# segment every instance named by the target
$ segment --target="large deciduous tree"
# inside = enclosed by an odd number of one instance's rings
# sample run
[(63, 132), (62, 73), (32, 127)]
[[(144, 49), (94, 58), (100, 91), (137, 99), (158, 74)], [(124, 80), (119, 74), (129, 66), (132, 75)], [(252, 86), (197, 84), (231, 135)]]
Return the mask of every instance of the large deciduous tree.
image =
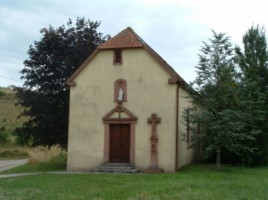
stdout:
[(30, 46), (28, 52), (29, 58), (25, 60), (21, 78), (25, 80), (23, 87), (16, 88), (19, 104), (25, 108), (21, 115), (26, 116), (28, 121), (24, 123), (22, 128), (17, 129), (16, 133), (20, 139), (21, 143), (28, 142), (30, 138), (33, 146), (39, 145), (50, 146), (57, 144), (66, 149), (67, 145), (68, 115), (69, 99), (69, 90), (66, 84), (67, 79), (82, 63), (95, 49), (99, 45), (103, 43), (109, 36), (105, 36), (97, 30), (101, 22), (86, 20), (83, 18), (78, 18), (74, 24), (71, 19), (67, 22), (67, 26), (63, 25), (57, 28), (50, 26), (41, 30), (41, 39)]
[(184, 119), (185, 123), (190, 123), (190, 146), (195, 146), (201, 143), (204, 151), (204, 155), (208, 158), (216, 154), (216, 167), (220, 170), (221, 156), (222, 152), (229, 152), (233, 154), (242, 156), (247, 154), (251, 154), (255, 149), (254, 145), (255, 137), (260, 131), (255, 127), (251, 127), (252, 129), (248, 130), (249, 122), (255, 113), (255, 120), (258, 116), (258, 104), (250, 99), (246, 98), (248, 85), (240, 85), (240, 77), (235, 67), (234, 58), (234, 49), (228, 37), (222, 33), (217, 34), (214, 30), (212, 38), (208, 43), (204, 42), (199, 55), (199, 62), (196, 67), (197, 71), (197, 77), (190, 86), (195, 90), (188, 89), (191, 91), (189, 100), (193, 102), (193, 106), (190, 110), (186, 110)]
[[(254, 164), (261, 164), (268, 163), (268, 122), (267, 124), (268, 116), (268, 57), (267, 42), (266, 35), (264, 27), (258, 25), (250, 28), (243, 37), (243, 48), (236, 47), (236, 55), (237, 62), (242, 72), (243, 76), (242, 81), (247, 81), (254, 85), (252, 92), (259, 91), (264, 95), (264, 100), (262, 104), (261, 103), (262, 108), (265, 112), (265, 120), (257, 123), (256, 126), (259, 126), (262, 131), (262, 133), (258, 136), (256, 141), (258, 149), (254, 157)], [(252, 96), (251, 98), (256, 98), (256, 96)]]

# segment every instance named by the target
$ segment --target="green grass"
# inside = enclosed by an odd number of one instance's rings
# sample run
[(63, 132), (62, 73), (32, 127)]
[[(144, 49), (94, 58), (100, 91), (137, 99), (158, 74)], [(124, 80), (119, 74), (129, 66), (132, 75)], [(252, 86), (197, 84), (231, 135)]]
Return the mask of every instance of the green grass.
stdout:
[(190, 200), (203, 199), (208, 200), (213, 199), (224, 199), (228, 200), (237, 199), (245, 200), (260, 199), (267, 199), (268, 195), (268, 168), (245, 168), (225, 166), (223, 170), (219, 172), (215, 171), (211, 165), (195, 164), (182, 169), (179, 173), (173, 174), (165, 174), (149, 175), (145, 174), (131, 175), (99, 174), (61, 175), (45, 174), (5, 179), (0, 180), (0, 199), (93, 199), (128, 199), (132, 200), (137, 199), (177, 199)]

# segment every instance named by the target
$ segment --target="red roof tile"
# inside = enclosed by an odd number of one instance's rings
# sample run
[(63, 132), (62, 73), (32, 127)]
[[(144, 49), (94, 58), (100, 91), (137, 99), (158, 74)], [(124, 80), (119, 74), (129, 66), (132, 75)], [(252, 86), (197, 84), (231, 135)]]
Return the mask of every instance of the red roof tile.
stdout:
[(124, 48), (139, 48), (143, 46), (144, 42), (130, 27), (128, 27), (115, 36), (111, 38), (107, 41), (98, 47), (98, 49), (107, 49)]

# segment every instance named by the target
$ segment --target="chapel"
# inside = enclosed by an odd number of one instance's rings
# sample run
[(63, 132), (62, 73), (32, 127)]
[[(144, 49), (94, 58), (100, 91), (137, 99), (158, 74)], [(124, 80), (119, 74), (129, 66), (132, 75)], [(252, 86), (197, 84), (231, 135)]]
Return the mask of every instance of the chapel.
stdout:
[(191, 106), (190, 100), (184, 97), (188, 96), (187, 84), (181, 76), (131, 28), (128, 27), (99, 46), (68, 79), (67, 83), (70, 87), (70, 100), (67, 171), (88, 171), (100, 168), (110, 163), (116, 166), (123, 164), (129, 165), (138, 170), (146, 172), (174, 172), (198, 158), (199, 150), (189, 148), (189, 138), (185, 140), (185, 135), (189, 131), (187, 125), (182, 122), (183, 109)]

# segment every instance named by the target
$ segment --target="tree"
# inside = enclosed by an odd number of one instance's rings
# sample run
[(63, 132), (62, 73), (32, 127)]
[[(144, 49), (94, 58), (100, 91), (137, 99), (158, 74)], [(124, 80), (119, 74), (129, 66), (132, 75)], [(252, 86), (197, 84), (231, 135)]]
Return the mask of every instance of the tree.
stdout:
[[(260, 27), (257, 25), (256, 27), (252, 26), (246, 33), (243, 38), (243, 52), (240, 47), (236, 47), (236, 56), (237, 62), (241, 71), (242, 71), (243, 77), (242, 81), (246, 81), (256, 86), (251, 90), (256, 91), (260, 91), (264, 96), (264, 100), (261, 105), (263, 110), (266, 111), (265, 118), (267, 120), (259, 121), (257, 122), (256, 126), (259, 126), (262, 132), (257, 138), (258, 151), (257, 151), (254, 159), (254, 163), (259, 164), (264, 163), (268, 163), (268, 126), (267, 122), (268, 118), (268, 59), (267, 42), (266, 35), (264, 27)], [(256, 98), (254, 95), (252, 98)]]
[(262, 91), (267, 93), (268, 89), (267, 87), (268, 83), (268, 59), (267, 42), (264, 27), (260, 28), (259, 26), (254, 27), (252, 26), (243, 37), (244, 50), (243, 53), (240, 47), (236, 47), (237, 61), (238, 64), (243, 73), (244, 78), (257, 82), (259, 86), (260, 86)]
[(31, 139), (33, 146), (39, 145), (50, 146), (57, 144), (66, 149), (67, 145), (68, 115), (69, 101), (69, 89), (66, 84), (67, 79), (97, 47), (106, 40), (109, 36), (104, 36), (96, 30), (101, 22), (94, 22), (78, 17), (74, 25), (70, 18), (66, 26), (63, 25), (57, 28), (50, 27), (41, 29), (41, 37), (40, 41), (36, 41), (30, 47), (28, 51), (29, 58), (25, 60), (21, 78), (25, 80), (23, 87), (16, 87), (17, 96), (19, 100), (18, 104), (25, 108), (21, 115), (25, 116), (29, 119), (22, 127), (16, 130), (17, 136), (22, 138), (24, 143)]
[[(204, 151), (206, 158), (216, 155), (216, 168), (220, 169), (221, 158), (222, 152), (229, 152), (236, 155), (249, 154), (255, 150), (252, 144), (255, 140), (255, 136), (259, 133), (259, 129), (253, 128), (249, 132), (247, 129), (248, 122), (252, 115), (258, 113), (257, 102), (253, 102), (245, 98), (246, 92), (245, 86), (240, 86), (240, 77), (235, 67), (234, 58), (234, 49), (228, 37), (222, 33), (217, 34), (214, 30), (212, 38), (208, 43), (204, 42), (199, 57), (199, 62), (196, 67), (197, 71), (197, 77), (190, 85), (194, 90), (189, 89), (190, 93), (190, 99), (194, 106), (189, 111), (185, 111), (184, 121), (190, 120), (190, 146), (192, 147), (201, 143)], [(246, 107), (250, 104), (251, 108)]]

